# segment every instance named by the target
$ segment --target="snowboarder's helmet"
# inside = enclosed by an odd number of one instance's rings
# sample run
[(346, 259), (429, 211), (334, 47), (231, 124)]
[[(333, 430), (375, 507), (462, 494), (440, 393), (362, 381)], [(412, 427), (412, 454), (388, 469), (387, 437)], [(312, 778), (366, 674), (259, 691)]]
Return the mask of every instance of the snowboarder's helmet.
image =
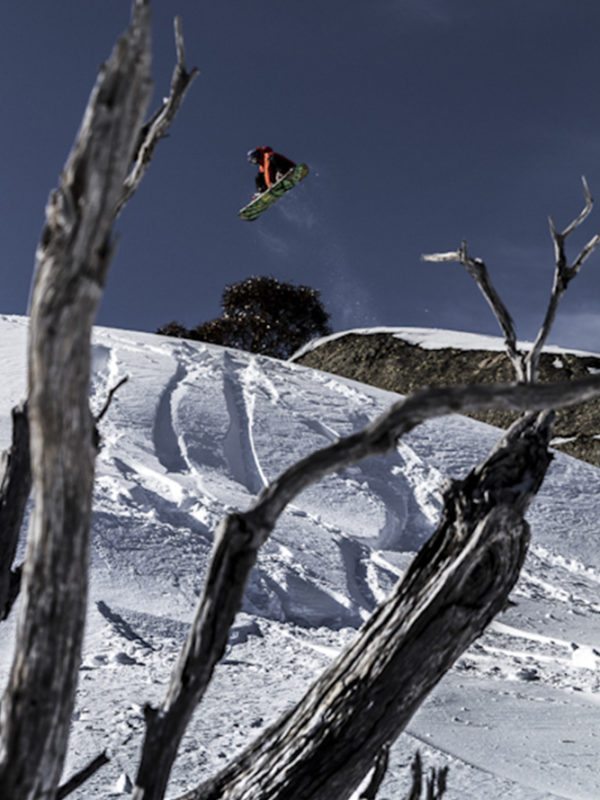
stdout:
[(262, 146), (251, 150), (247, 152), (248, 162), (256, 164), (260, 163), (265, 153), (272, 153), (273, 149), (269, 146)]

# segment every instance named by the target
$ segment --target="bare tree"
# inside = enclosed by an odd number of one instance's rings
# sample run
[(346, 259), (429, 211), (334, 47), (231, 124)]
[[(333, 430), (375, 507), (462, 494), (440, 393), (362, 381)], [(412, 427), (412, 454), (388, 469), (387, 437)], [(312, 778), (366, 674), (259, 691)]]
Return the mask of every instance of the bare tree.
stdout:
[[(586, 183), (586, 209), (560, 234), (551, 226), (557, 259), (557, 278), (539, 340), (530, 355), (519, 354), (512, 321), (492, 285), (483, 262), (469, 257), (465, 249), (428, 258), (435, 261), (459, 260), (473, 273), (500, 322), (517, 371), (518, 384), (423, 390), (397, 403), (363, 430), (300, 460), (264, 489), (247, 511), (228, 515), (217, 532), (210, 568), (191, 629), (161, 706), (146, 709), (146, 731), (134, 793), (135, 800), (162, 799), (183, 733), (203, 696), (223, 651), (256, 557), (286, 507), (301, 491), (333, 471), (395, 448), (400, 437), (427, 419), (454, 412), (502, 408), (525, 412), (482, 463), (448, 488), (438, 529), (415, 558), (406, 575), (300, 702), (214, 777), (183, 795), (189, 800), (347, 799), (373, 767), (380, 783), (386, 751), (437, 682), (503, 606), (520, 572), (530, 536), (524, 513), (541, 485), (551, 458), (548, 450), (553, 408), (600, 396), (600, 376), (562, 385), (533, 384), (538, 356), (567, 283), (600, 241), (595, 236), (569, 267), (563, 250), (566, 237), (588, 216), (592, 203)], [(149, 13), (147, 0), (134, 0), (132, 23), (100, 74), (72, 152), (47, 209), (47, 222), (38, 252), (32, 304), (29, 355), (29, 413), (35, 507), (29, 539), (15, 658), (0, 710), (0, 796), (14, 799), (53, 798), (70, 790), (69, 783), (59, 790), (80, 658), (87, 593), (87, 559), (95, 453), (94, 422), (88, 403), (91, 327), (108, 268), (113, 221), (142, 176), (155, 145), (170, 122), (196, 71), (186, 71), (180, 25), (176, 23), (177, 65), (171, 87), (172, 102), (166, 101), (145, 127), (143, 121), (149, 94)], [(429, 787), (440, 795), (443, 785)]]
[(177, 54), (175, 100), (166, 102), (145, 134), (140, 137), (150, 94), (150, 24), (148, 0), (135, 0), (130, 28), (120, 40), (99, 75), (74, 146), (63, 171), (59, 188), (51, 194), (46, 211), (47, 220), (38, 249), (30, 318), (28, 419), (31, 431), (31, 463), (35, 501), (24, 572), (24, 586), (14, 661), (0, 710), (0, 796), (8, 798), (54, 798), (63, 767), (79, 667), (87, 599), (88, 547), (95, 454), (94, 423), (89, 406), (90, 350), (91, 329), (110, 261), (112, 224), (120, 210), (139, 183), (158, 138), (163, 135), (195, 73), (184, 69), (180, 23), (176, 22)]
[(562, 232), (558, 231), (551, 217), (549, 221), (555, 256), (554, 279), (549, 302), (542, 324), (531, 349), (524, 351), (519, 350), (513, 321), (508, 311), (492, 284), (484, 260), (469, 256), (466, 241), (455, 251), (421, 256), (424, 261), (433, 262), (459, 262), (464, 266), (476, 282), (497, 319), (504, 334), (507, 353), (519, 381), (533, 381), (537, 378), (540, 355), (552, 327), (560, 301), (570, 282), (579, 272), (583, 264), (600, 244), (600, 234), (595, 234), (580, 251), (570, 265), (566, 253), (566, 239), (587, 219), (593, 208), (593, 199), (586, 179), (582, 176), (582, 182), (585, 202), (582, 211), (565, 228)]
[[(21, 570), (12, 568), (26, 505), (31, 489), (31, 475), (29, 429), (26, 403), (22, 403), (13, 409), (13, 437), (10, 449), (4, 454), (0, 482), (0, 621), (7, 617), (19, 591)], [(185, 52), (181, 20), (177, 16), (174, 23), (177, 60), (172, 74), (170, 92), (150, 119), (135, 134), (136, 138), (128, 168), (117, 203), (111, 212), (113, 221), (121, 212), (140, 185), (152, 159), (157, 143), (165, 136), (179, 109), (188, 89), (198, 73), (197, 68), (187, 69), (185, 62)], [(96, 421), (104, 415), (104, 410)]]

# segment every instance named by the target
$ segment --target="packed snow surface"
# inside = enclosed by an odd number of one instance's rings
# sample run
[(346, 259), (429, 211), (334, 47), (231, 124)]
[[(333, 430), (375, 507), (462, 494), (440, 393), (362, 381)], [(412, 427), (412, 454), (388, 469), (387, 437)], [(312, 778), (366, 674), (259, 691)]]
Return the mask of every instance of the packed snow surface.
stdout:
[[(396, 395), (295, 365), (213, 346), (133, 332), (97, 328), (93, 345), (92, 407), (98, 410), (119, 378), (128, 375), (101, 424), (103, 446), (98, 459), (91, 559), (92, 580), (84, 655), (66, 775), (108, 747), (113, 759), (74, 798), (124, 797), (131, 791), (144, 724), (142, 706), (160, 701), (200, 593), (216, 525), (227, 511), (247, 508), (256, 493), (296, 459), (362, 427), (398, 399)], [(600, 598), (600, 471), (558, 453), (529, 516), (533, 533), (531, 550), (511, 604), (444, 678), (396, 744), (381, 798), (402, 798), (409, 782), (409, 762), (420, 747), (426, 766), (450, 765), (447, 800), (585, 800), (600, 798)], [(261, 554), (222, 664), (182, 746), (169, 789), (171, 798), (202, 781), (298, 699), (400, 577), (437, 522), (444, 480), (462, 475), (487, 453), (499, 435), (494, 428), (456, 415), (420, 426), (387, 457), (368, 460), (323, 481), (290, 506)], [(25, 395), (26, 319), (0, 316), (0, 447), (10, 442), (10, 408)], [(0, 672), (4, 680), (10, 666), (17, 613), (0, 626)]]

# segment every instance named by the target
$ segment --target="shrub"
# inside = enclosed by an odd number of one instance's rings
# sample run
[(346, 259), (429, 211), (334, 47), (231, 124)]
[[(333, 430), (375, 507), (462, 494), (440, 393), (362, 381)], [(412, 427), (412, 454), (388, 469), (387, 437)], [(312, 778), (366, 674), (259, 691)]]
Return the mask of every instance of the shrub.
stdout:
[(272, 277), (255, 277), (227, 286), (222, 295), (222, 316), (199, 325), (188, 331), (175, 322), (162, 327), (158, 332), (167, 335), (182, 336), (284, 359), (312, 338), (329, 334), (331, 329), (328, 323), (329, 317), (321, 302), (319, 292), (311, 287), (280, 282)]

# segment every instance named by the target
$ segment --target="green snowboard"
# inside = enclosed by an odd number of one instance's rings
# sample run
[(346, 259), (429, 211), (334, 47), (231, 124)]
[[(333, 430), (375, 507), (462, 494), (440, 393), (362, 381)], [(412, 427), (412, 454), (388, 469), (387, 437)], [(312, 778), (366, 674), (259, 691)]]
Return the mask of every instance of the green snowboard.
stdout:
[(291, 189), (304, 178), (305, 178), (309, 171), (308, 165), (302, 164), (298, 164), (275, 183), (267, 190), (254, 199), (239, 211), (240, 218), (250, 221), (257, 219), (264, 211), (272, 205), (284, 194)]

